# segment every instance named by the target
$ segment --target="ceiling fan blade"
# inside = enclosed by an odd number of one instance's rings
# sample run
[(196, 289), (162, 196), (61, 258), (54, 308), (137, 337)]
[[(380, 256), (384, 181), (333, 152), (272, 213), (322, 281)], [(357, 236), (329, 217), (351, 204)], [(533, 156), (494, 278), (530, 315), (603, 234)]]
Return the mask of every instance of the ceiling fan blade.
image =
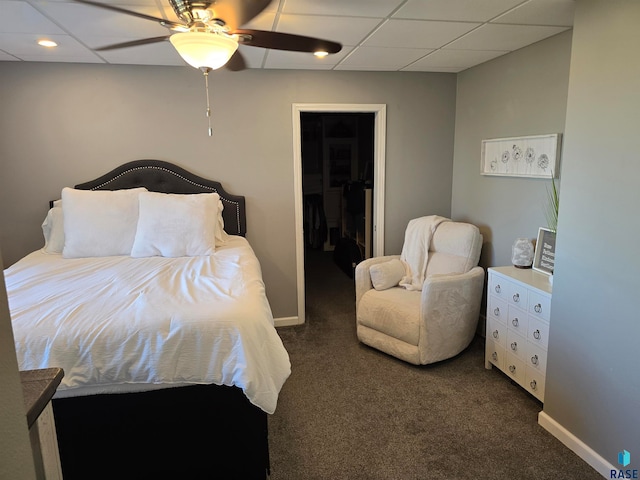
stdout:
[(222, 19), (231, 30), (234, 30), (250, 21), (262, 12), (271, 2), (271, 0), (217, 0), (214, 6), (214, 11), (218, 17)]
[(338, 43), (326, 40), (298, 35), (269, 31), (240, 29), (229, 33), (239, 35), (238, 44), (246, 45), (271, 49), (305, 52), (325, 51), (328, 53), (336, 53), (341, 50), (342, 45)]
[(170, 27), (168, 28), (174, 27), (189, 28), (183, 24), (170, 21), (165, 19), (144, 14), (128, 10), (115, 6), (99, 2), (95, 2), (90, 0), (75, 0), (75, 2), (93, 6), (129, 15), (148, 20), (155, 21), (159, 23), (163, 26)]
[(136, 46), (154, 43), (161, 42), (169, 39), (170, 35), (166, 35), (168, 36), (154, 37), (126, 42), (119, 43), (106, 46), (94, 49), (94, 51), (105, 51)]
[(237, 49), (233, 55), (232, 55), (230, 59), (225, 65), (225, 69), (232, 71), (240, 71), (246, 69), (246, 63), (244, 58), (240, 52)]

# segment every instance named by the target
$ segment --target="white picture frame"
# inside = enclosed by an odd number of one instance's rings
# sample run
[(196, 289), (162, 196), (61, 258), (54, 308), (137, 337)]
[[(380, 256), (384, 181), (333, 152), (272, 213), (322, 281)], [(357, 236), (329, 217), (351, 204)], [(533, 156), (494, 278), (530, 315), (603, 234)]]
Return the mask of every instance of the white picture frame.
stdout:
[(556, 231), (546, 228), (540, 227), (538, 233), (535, 249), (534, 258), (532, 268), (537, 271), (549, 275), (553, 275), (555, 263)]
[(548, 178), (557, 177), (561, 137), (560, 133), (528, 136), (490, 139), (482, 141), (481, 154), (481, 175), (539, 178)]

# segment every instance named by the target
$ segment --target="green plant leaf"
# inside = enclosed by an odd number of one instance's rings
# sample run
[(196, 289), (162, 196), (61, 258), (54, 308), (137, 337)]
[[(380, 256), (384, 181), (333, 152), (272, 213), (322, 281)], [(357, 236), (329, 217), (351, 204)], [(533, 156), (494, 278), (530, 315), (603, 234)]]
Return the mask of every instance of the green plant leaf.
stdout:
[(547, 221), (547, 225), (550, 230), (557, 231), (557, 225), (559, 205), (559, 196), (558, 191), (553, 172), (552, 171), (551, 184), (551, 188), (547, 187), (547, 204), (545, 212), (546, 217)]

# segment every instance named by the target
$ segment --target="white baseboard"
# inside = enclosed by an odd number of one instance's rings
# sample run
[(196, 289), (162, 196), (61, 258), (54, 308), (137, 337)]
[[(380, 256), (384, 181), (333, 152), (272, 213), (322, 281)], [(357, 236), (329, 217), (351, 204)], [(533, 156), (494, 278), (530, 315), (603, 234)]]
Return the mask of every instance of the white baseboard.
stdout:
[(538, 422), (541, 426), (555, 437), (592, 467), (605, 478), (611, 478), (611, 470), (618, 470), (618, 468), (607, 461), (601, 456), (560, 424), (543, 411), (538, 414)]
[(291, 317), (283, 317), (274, 319), (274, 326), (277, 327), (284, 327), (289, 326), (300, 325), (305, 323), (299, 320), (301, 319), (297, 316), (293, 316)]

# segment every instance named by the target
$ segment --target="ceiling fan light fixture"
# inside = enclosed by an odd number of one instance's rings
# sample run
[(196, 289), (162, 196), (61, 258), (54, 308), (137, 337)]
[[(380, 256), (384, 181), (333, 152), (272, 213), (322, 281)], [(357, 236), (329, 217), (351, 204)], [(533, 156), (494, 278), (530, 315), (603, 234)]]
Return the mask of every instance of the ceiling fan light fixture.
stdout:
[(200, 69), (206, 68), (214, 70), (219, 68), (226, 64), (238, 48), (238, 42), (233, 38), (223, 34), (208, 32), (189, 31), (174, 34), (170, 37), (170, 41), (180, 55), (187, 63), (195, 68)]
[(319, 58), (323, 58), (329, 55), (327, 51), (318, 50), (318, 51), (313, 52), (314, 55)]

